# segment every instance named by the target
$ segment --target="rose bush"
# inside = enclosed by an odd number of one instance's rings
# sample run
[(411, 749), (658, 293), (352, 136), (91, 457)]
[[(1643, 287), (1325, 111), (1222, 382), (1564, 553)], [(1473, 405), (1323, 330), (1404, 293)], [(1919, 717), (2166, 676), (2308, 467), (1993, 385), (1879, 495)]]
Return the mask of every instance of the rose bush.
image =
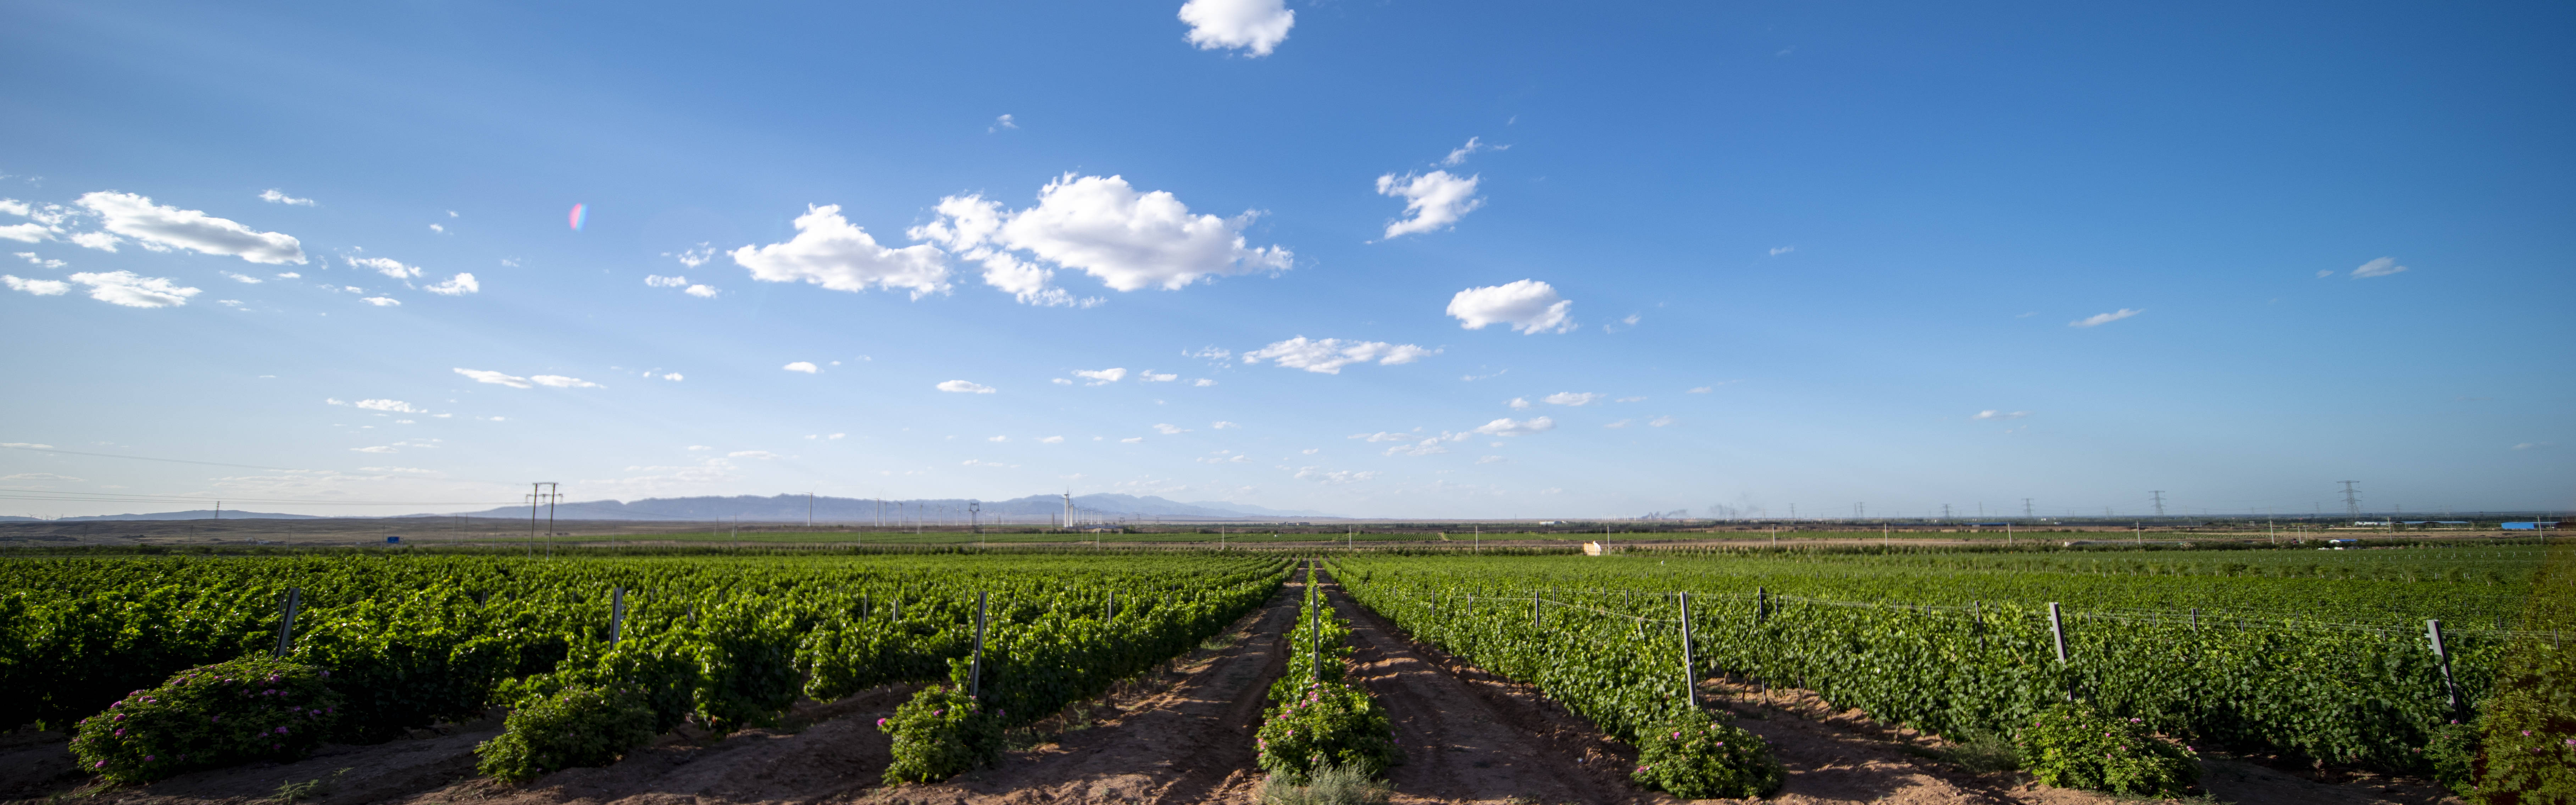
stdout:
[(643, 692), (635, 689), (608, 690), (574, 685), (552, 696), (524, 702), (506, 718), (504, 733), (477, 746), (479, 772), (507, 782), (524, 782), (548, 771), (579, 766), (607, 766), (635, 748), (647, 744), (657, 735), (655, 714)]
[(70, 748), (84, 770), (118, 783), (148, 782), (184, 772), (262, 760), (293, 761), (316, 746), (337, 726), (341, 701), (328, 685), (328, 671), (262, 656), (182, 670), (154, 689), (134, 691), (102, 712), (78, 722)]
[(1004, 724), (998, 712), (989, 713), (960, 687), (942, 685), (926, 688), (898, 707), (893, 716), (879, 721), (879, 728), (891, 735), (893, 760), (882, 777), (887, 784), (939, 781), (998, 759), (1003, 747)]
[(1312, 682), (1284, 690), (1274, 685), (1273, 701), (1257, 734), (1257, 764), (1265, 771), (1288, 782), (1300, 782), (1319, 767), (1328, 766), (1359, 772), (1368, 778), (1376, 778), (1400, 759), (1389, 717), (1377, 699), (1361, 688), (1336, 682)]
[(1658, 730), (1639, 736), (1640, 762), (1631, 778), (1641, 785), (1685, 799), (1765, 797), (1783, 785), (1785, 771), (1764, 739), (1730, 724), (1719, 722), (1703, 711), (1691, 710), (1661, 726)]
[(2139, 720), (2110, 717), (2084, 705), (2058, 704), (2039, 714), (2030, 724), (2015, 731), (2014, 744), (2025, 766), (2044, 785), (2102, 791), (2125, 795), (2179, 796), (2196, 783), (2200, 769), (2197, 756), (2190, 748), (2159, 738)]

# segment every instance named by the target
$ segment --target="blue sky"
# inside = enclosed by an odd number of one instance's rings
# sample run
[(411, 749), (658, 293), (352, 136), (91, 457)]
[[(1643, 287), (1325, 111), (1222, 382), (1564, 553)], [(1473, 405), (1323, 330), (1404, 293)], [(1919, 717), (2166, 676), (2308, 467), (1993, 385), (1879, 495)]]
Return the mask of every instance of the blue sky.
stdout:
[(224, 496), (256, 510), (364, 514), (481, 508), (552, 480), (572, 499), (810, 491), (857, 497), (1014, 497), (1072, 488), (1388, 517), (1606, 516), (1725, 506), (1747, 514), (1882, 514), (2145, 511), (2159, 489), (2175, 511), (2331, 511), (2347, 478), (2374, 509), (2576, 508), (2565, 305), (2576, 247), (2568, 6), (2557, 4), (2178, 5), (1719, 3), (1645, 6), (1161, 0), (1120, 4), (688, 5), (13, 3), (0, 10), (0, 239), (0, 334), (13, 393), (0, 397), (0, 444), (248, 466), (237, 468), (0, 449), (0, 511), (43, 516), (198, 507), (96, 496)]

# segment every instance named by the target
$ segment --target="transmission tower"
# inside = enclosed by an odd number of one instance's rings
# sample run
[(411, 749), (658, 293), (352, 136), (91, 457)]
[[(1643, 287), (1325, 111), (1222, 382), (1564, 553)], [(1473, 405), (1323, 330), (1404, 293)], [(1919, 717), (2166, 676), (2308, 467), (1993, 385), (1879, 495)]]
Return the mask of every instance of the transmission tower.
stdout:
[(2348, 515), (2357, 519), (2360, 514), (2360, 508), (2357, 499), (2357, 491), (2351, 487), (2358, 481), (2345, 480), (2337, 482), (2344, 485), (2343, 493), (2347, 507)]
[(2163, 517), (2165, 513), (2164, 510), (2164, 503), (2161, 497), (2163, 490), (2155, 490), (2150, 493), (2154, 496), (2154, 510), (2157, 517)]
[(2032, 498), (2024, 498), (2025, 518), (2029, 519), (2033, 517)]

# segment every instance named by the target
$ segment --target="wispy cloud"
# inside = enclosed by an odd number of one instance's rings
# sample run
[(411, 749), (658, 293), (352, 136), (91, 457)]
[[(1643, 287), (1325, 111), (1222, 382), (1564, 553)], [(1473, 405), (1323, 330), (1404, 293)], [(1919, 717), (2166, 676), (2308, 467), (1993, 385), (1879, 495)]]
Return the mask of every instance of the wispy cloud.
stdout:
[(2017, 411), (2007, 412), (1989, 409), (1981, 411), (1970, 418), (1974, 420), (2006, 420), (2017, 419), (2029, 416), (2032, 412), (2026, 411)]
[(498, 371), (454, 368), (454, 372), (474, 380), (480, 383), (501, 385), (512, 388), (527, 389), (532, 387), (527, 378), (509, 375)]
[(2088, 328), (2135, 316), (2144, 313), (2142, 309), (2128, 309), (2124, 308), (2113, 312), (2097, 314), (2093, 316), (2069, 322), (2069, 327)]
[(1550, 417), (1541, 416), (1526, 420), (1516, 420), (1508, 418), (1499, 418), (1477, 428), (1472, 432), (1498, 436), (1519, 436), (1530, 435), (1551, 430), (1556, 426)]
[(815, 363), (808, 361), (797, 361), (786, 364), (780, 368), (786, 371), (815, 374), (819, 373), (819, 368)]
[(1549, 404), (1567, 406), (1582, 406), (1596, 402), (1608, 396), (1604, 394), (1587, 392), (1580, 393), (1572, 392), (1561, 392), (1554, 394), (1548, 395), (1540, 400)]
[(2409, 270), (2407, 266), (2397, 265), (2393, 257), (2382, 257), (2370, 261), (2352, 270), (2349, 274), (2355, 279), (2388, 276)]
[(964, 380), (950, 380), (937, 383), (935, 388), (940, 391), (954, 393), (989, 394), (996, 393), (996, 388)]
[(316, 206), (314, 199), (293, 197), (274, 187), (261, 193), (259, 197), (264, 201), (295, 206)]
[(1409, 344), (1400, 345), (1384, 342), (1347, 341), (1331, 338), (1315, 340), (1300, 336), (1288, 340), (1275, 342), (1261, 349), (1243, 353), (1242, 359), (1247, 365), (1267, 360), (1281, 367), (1299, 369), (1317, 373), (1336, 374), (1345, 366), (1372, 361), (1382, 365), (1396, 365), (1414, 362), (1423, 357), (1441, 353), (1440, 349), (1429, 349)]

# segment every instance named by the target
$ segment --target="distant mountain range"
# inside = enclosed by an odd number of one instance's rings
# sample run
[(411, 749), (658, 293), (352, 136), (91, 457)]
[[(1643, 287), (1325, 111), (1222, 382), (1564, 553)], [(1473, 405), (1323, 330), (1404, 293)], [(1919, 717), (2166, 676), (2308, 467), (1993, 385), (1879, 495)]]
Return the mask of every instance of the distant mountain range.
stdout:
[[(932, 522), (965, 522), (968, 518), (968, 499), (930, 499), (884, 500), (784, 494), (773, 496), (715, 496), (641, 499), (629, 502), (606, 500), (556, 503), (554, 515), (561, 520), (739, 520), (757, 522), (805, 522), (809, 516), (817, 523), (902, 523), (926, 516)], [(1073, 503), (1086, 521), (1114, 521), (1132, 517), (1203, 520), (1226, 520), (1336, 517), (1322, 512), (1277, 509), (1226, 502), (1176, 502), (1155, 496), (1093, 494), (1073, 497)], [(1063, 512), (1063, 498), (1053, 495), (1034, 495), (1016, 499), (978, 502), (981, 518), (988, 522), (1041, 523)], [(519, 505), (463, 514), (478, 517), (526, 517), (529, 509)]]
[[(53, 521), (108, 521), (213, 519), (218, 513), (211, 509), (171, 512), (63, 517)], [(321, 519), (311, 515), (254, 512), (226, 509), (220, 512), (221, 519)], [(0, 516), (0, 522), (37, 522), (43, 519), (15, 516)]]

